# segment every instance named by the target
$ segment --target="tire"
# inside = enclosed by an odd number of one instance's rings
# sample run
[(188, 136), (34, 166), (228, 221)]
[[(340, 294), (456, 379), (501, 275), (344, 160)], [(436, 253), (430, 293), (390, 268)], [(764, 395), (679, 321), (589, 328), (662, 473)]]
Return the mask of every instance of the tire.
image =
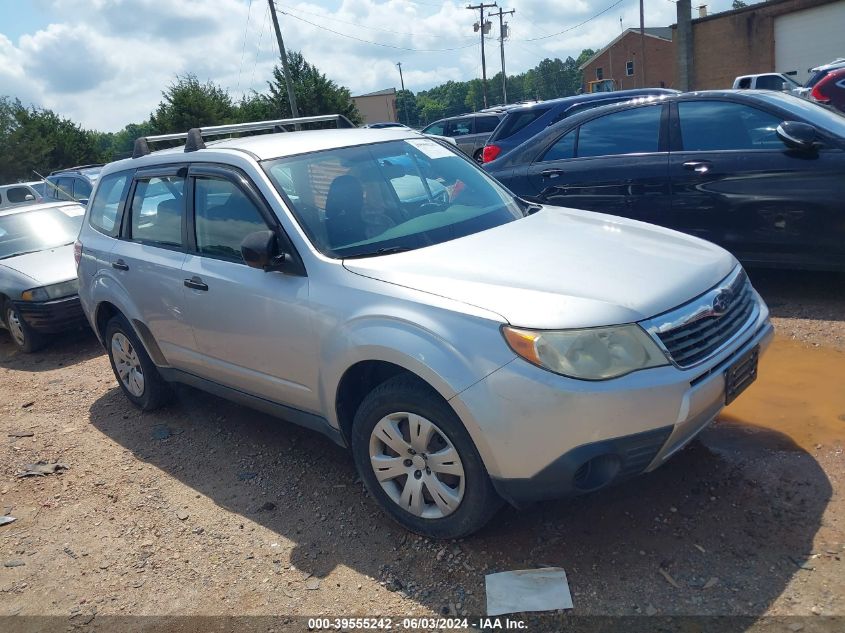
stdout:
[[(469, 535), (485, 525), (502, 504), (494, 489), (480, 456), (463, 424), (448, 404), (437, 392), (417, 378), (406, 374), (392, 378), (377, 387), (365, 397), (354, 417), (351, 440), (354, 461), (367, 490), (386, 513), (405, 528), (422, 535), (438, 539), (454, 539)], [(411, 428), (426, 429), (425, 422), (434, 427), (426, 441), (411, 439)], [(381, 465), (381, 482), (373, 462), (372, 455)], [(415, 452), (410, 443), (415, 441), (417, 447), (426, 446), (424, 451)], [(390, 435), (389, 429), (402, 434), (403, 445), (396, 435)], [(404, 469), (404, 474), (395, 474)]]
[(476, 163), (480, 165), (483, 164), (483, 151), (484, 150), (480, 149), (473, 154), (473, 158)]
[(45, 337), (41, 334), (35, 331), (24, 321), (19, 312), (11, 302), (6, 302), (3, 308), (3, 316), (6, 327), (16, 348), (22, 352), (27, 353), (32, 353), (42, 348), (46, 343)]
[(116, 315), (109, 320), (106, 326), (104, 339), (110, 362), (117, 381), (127, 398), (136, 406), (144, 411), (152, 411), (166, 403), (171, 393), (168, 385), (162, 378), (134, 331), (123, 315)]

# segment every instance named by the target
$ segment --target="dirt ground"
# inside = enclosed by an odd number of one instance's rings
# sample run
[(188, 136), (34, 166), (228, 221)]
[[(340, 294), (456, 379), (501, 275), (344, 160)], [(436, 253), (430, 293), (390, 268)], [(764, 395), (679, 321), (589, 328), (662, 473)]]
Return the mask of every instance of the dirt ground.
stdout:
[[(530, 616), (527, 630), (559, 630), (578, 616), (749, 616), (722, 621), (719, 630), (749, 630), (772, 616), (782, 631), (843, 630), (845, 622), (825, 616), (845, 616), (845, 474), (845, 276), (770, 271), (751, 275), (771, 307), (779, 336), (761, 363), (759, 380), (700, 439), (653, 473), (593, 495), (542, 504), (520, 511), (505, 507), (481, 533), (458, 542), (433, 542), (411, 535), (385, 517), (363, 491), (348, 454), (319, 435), (191, 389), (179, 387), (175, 404), (153, 414), (140, 414), (124, 398), (92, 333), (65, 336), (37, 355), (16, 354), (5, 332), (0, 332), (0, 511), (18, 519), (0, 528), (0, 629), (11, 630), (27, 616), (55, 616), (60, 630), (108, 621), (109, 616), (225, 615), (334, 616), (478, 615), (485, 613), (485, 573), (557, 565), (567, 571), (575, 608), (566, 615)], [(40, 460), (65, 464), (68, 470), (42, 477), (17, 478), (24, 465)], [(143, 619), (124, 621), (122, 628), (144, 630)], [(271, 620), (261, 630), (282, 630), (284, 626)], [(306, 621), (289, 620), (304, 630)]]

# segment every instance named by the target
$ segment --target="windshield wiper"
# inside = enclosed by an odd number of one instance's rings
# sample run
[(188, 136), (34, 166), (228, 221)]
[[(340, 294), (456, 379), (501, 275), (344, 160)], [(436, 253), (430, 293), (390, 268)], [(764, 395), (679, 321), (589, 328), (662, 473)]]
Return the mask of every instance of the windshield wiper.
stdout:
[(372, 257), (377, 256), (397, 253), (409, 251), (414, 249), (407, 247), (387, 247), (385, 248), (381, 248), (375, 251), (359, 253), (343, 257), (343, 259), (352, 259)]

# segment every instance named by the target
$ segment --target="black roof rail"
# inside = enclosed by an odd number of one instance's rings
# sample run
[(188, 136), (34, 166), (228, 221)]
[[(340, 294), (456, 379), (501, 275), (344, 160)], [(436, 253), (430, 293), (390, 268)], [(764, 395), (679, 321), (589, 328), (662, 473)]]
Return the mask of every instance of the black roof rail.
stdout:
[(150, 153), (150, 143), (178, 140), (186, 140), (184, 152), (190, 152), (206, 148), (204, 138), (209, 137), (271, 130), (275, 132), (290, 132), (290, 127), (298, 128), (303, 123), (334, 122), (338, 128), (354, 128), (355, 126), (346, 116), (338, 114), (312, 116), (224, 125), (193, 128), (186, 132), (146, 136), (137, 138), (134, 144), (132, 158), (139, 158)]

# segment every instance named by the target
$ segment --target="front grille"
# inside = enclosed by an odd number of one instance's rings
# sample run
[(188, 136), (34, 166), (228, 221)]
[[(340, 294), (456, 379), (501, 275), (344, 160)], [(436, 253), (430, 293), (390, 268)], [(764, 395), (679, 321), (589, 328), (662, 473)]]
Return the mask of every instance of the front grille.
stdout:
[[(713, 354), (744, 327), (754, 311), (755, 303), (753, 289), (743, 270), (728, 285), (717, 288), (693, 303), (689, 318), (678, 326), (655, 332), (674, 362), (681, 367), (689, 367), (705, 360)], [(714, 312), (713, 301), (721, 294), (728, 297), (724, 312)]]

